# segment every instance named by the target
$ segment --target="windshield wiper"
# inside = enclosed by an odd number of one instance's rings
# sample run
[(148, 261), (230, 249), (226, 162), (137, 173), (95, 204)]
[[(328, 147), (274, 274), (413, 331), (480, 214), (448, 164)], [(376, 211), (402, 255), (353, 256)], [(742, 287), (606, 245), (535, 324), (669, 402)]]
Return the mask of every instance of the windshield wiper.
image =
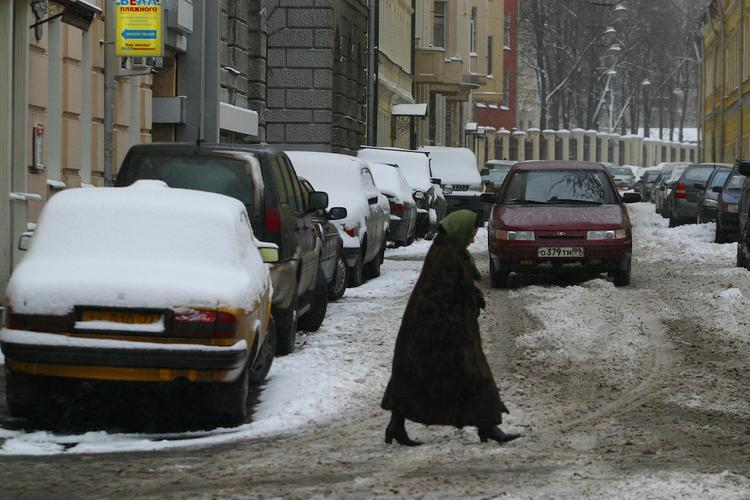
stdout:
[(505, 201), (504, 200), (503, 204), (521, 204), (542, 205), (547, 205), (550, 203), (543, 201), (530, 200), (516, 199), (513, 199)]
[(604, 203), (597, 201), (590, 200), (570, 199), (559, 199), (555, 197), (550, 199), (548, 203), (553, 204), (551, 203), (558, 204), (575, 204), (596, 205), (601, 205)]

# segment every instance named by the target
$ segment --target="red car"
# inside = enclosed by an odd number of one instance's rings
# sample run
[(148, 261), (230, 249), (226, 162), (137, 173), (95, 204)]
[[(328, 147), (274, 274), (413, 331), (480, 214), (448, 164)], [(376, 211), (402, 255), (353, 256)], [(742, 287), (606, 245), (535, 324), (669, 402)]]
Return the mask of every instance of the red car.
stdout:
[(553, 273), (577, 268), (611, 275), (616, 286), (624, 286), (630, 284), (632, 243), (632, 230), (627, 210), (623, 203), (640, 202), (640, 193), (624, 193), (621, 197), (611, 176), (603, 165), (597, 163), (572, 161), (530, 161), (519, 163), (512, 167), (500, 191), (496, 194), (483, 194), (481, 200), (493, 204), (488, 230), (491, 281), (494, 288), (507, 288), (510, 273)]

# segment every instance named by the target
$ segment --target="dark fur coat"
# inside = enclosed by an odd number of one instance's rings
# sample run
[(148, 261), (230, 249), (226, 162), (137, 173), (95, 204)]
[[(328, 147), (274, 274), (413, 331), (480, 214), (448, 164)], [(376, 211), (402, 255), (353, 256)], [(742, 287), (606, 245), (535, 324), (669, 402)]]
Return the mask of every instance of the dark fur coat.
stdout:
[(477, 317), (479, 304), (473, 278), (471, 259), (467, 251), (454, 243), (448, 236), (443, 234), (436, 238), (427, 254), (421, 274), (409, 300), (396, 341), (391, 377), (381, 404), (382, 408), (393, 411), (413, 421), (429, 425), (476, 426), (491, 426), (501, 424), (501, 413), (507, 413), (507, 409), (500, 399), (497, 388), (482, 348)]

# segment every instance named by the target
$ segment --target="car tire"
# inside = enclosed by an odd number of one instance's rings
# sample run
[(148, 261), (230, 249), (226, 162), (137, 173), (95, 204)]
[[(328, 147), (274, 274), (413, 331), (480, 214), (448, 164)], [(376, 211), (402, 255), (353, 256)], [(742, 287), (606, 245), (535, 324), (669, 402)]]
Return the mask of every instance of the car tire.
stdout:
[(748, 269), (747, 249), (744, 240), (741, 234), (740, 240), (737, 244), (736, 267), (744, 268)]
[(250, 381), (249, 370), (246, 366), (242, 373), (235, 381), (228, 383), (220, 383), (213, 386), (209, 389), (208, 400), (206, 405), (209, 412), (216, 414), (219, 425), (229, 427), (237, 426), (245, 422), (248, 414), (247, 409), (247, 398), (249, 391)]
[(717, 218), (715, 232), (715, 237), (714, 242), (720, 244), (726, 243), (727, 241), (726, 235), (725, 235), (723, 230), (721, 227), (718, 217)]
[(322, 268), (318, 267), (315, 288), (309, 294), (311, 308), (299, 319), (298, 326), (299, 329), (307, 332), (314, 332), (318, 330), (324, 321), (327, 309), (328, 301), (328, 286), (326, 282), (324, 272)]
[(272, 365), (274, 356), (276, 352), (276, 328), (273, 316), (268, 320), (267, 335), (262, 345), (256, 348), (256, 352), (249, 369), (249, 383), (254, 386), (260, 385), (264, 382), (269, 371)]
[(335, 270), (334, 277), (328, 288), (328, 295), (329, 301), (335, 301), (340, 299), (344, 295), (347, 285), (347, 270), (346, 261), (342, 253), (339, 253), (336, 258)]
[(28, 375), (15, 373), (11, 372), (6, 363), (5, 368), (6, 390), (6, 403), (10, 414), (15, 417), (27, 417), (35, 415), (37, 411), (39, 403), (44, 399), (44, 395), (40, 393), (40, 383), (35, 377)]
[(361, 253), (354, 265), (348, 268), (347, 281), (348, 287), (355, 288), (360, 286), (364, 283), (363, 270), (363, 262), (362, 264), (363, 257)]
[(490, 260), (490, 266), (489, 264), (491, 287), (499, 289), (504, 289), (508, 288), (509, 277), (510, 273), (509, 271), (503, 268), (496, 270), (492, 260)]
[(372, 279), (380, 276), (381, 272), (381, 266), (384, 261), (384, 256), (386, 247), (384, 243), (376, 256), (369, 262), (365, 264), (363, 268), (363, 272), (365, 279)]
[(623, 269), (618, 269), (612, 273), (613, 279), (613, 284), (617, 287), (629, 286), (631, 282), (631, 262), (633, 258), (629, 257)]
[(276, 329), (277, 335), (276, 354), (281, 356), (290, 354), (295, 351), (296, 336), (298, 325), (297, 311), (298, 307), (298, 299), (295, 295), (289, 310), (281, 314), (276, 313)]

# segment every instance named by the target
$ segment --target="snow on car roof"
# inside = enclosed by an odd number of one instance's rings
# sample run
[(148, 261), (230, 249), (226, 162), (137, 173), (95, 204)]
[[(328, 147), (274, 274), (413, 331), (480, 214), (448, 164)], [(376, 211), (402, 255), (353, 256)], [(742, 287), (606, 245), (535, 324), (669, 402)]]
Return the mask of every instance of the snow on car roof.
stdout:
[(368, 162), (375, 181), (377, 186), (383, 193), (397, 197), (401, 201), (408, 202), (412, 200), (412, 195), (411, 190), (397, 165), (386, 164), (374, 162)]
[(425, 191), (429, 190), (431, 186), (430, 161), (430, 156), (427, 152), (423, 152), (393, 148), (362, 148), (357, 152), (357, 156), (366, 160), (384, 163), (394, 163), (398, 164), (410, 187), (414, 190), (420, 190)]
[(227, 196), (199, 191), (169, 188), (162, 181), (139, 181), (128, 188), (71, 189), (54, 195), (44, 207), (29, 250), (12, 275), (7, 294), (14, 310), (29, 312), (66, 313), (77, 305), (95, 305), (125, 307), (221, 306), (247, 308), (249, 296), (255, 297), (266, 287), (268, 272), (257, 250), (245, 209), (241, 202)]
[(419, 151), (426, 151), (430, 153), (432, 170), (434, 176), (440, 178), (443, 184), (481, 184), (481, 178), (477, 165), (477, 159), (473, 152), (467, 148), (432, 146), (422, 146)]

